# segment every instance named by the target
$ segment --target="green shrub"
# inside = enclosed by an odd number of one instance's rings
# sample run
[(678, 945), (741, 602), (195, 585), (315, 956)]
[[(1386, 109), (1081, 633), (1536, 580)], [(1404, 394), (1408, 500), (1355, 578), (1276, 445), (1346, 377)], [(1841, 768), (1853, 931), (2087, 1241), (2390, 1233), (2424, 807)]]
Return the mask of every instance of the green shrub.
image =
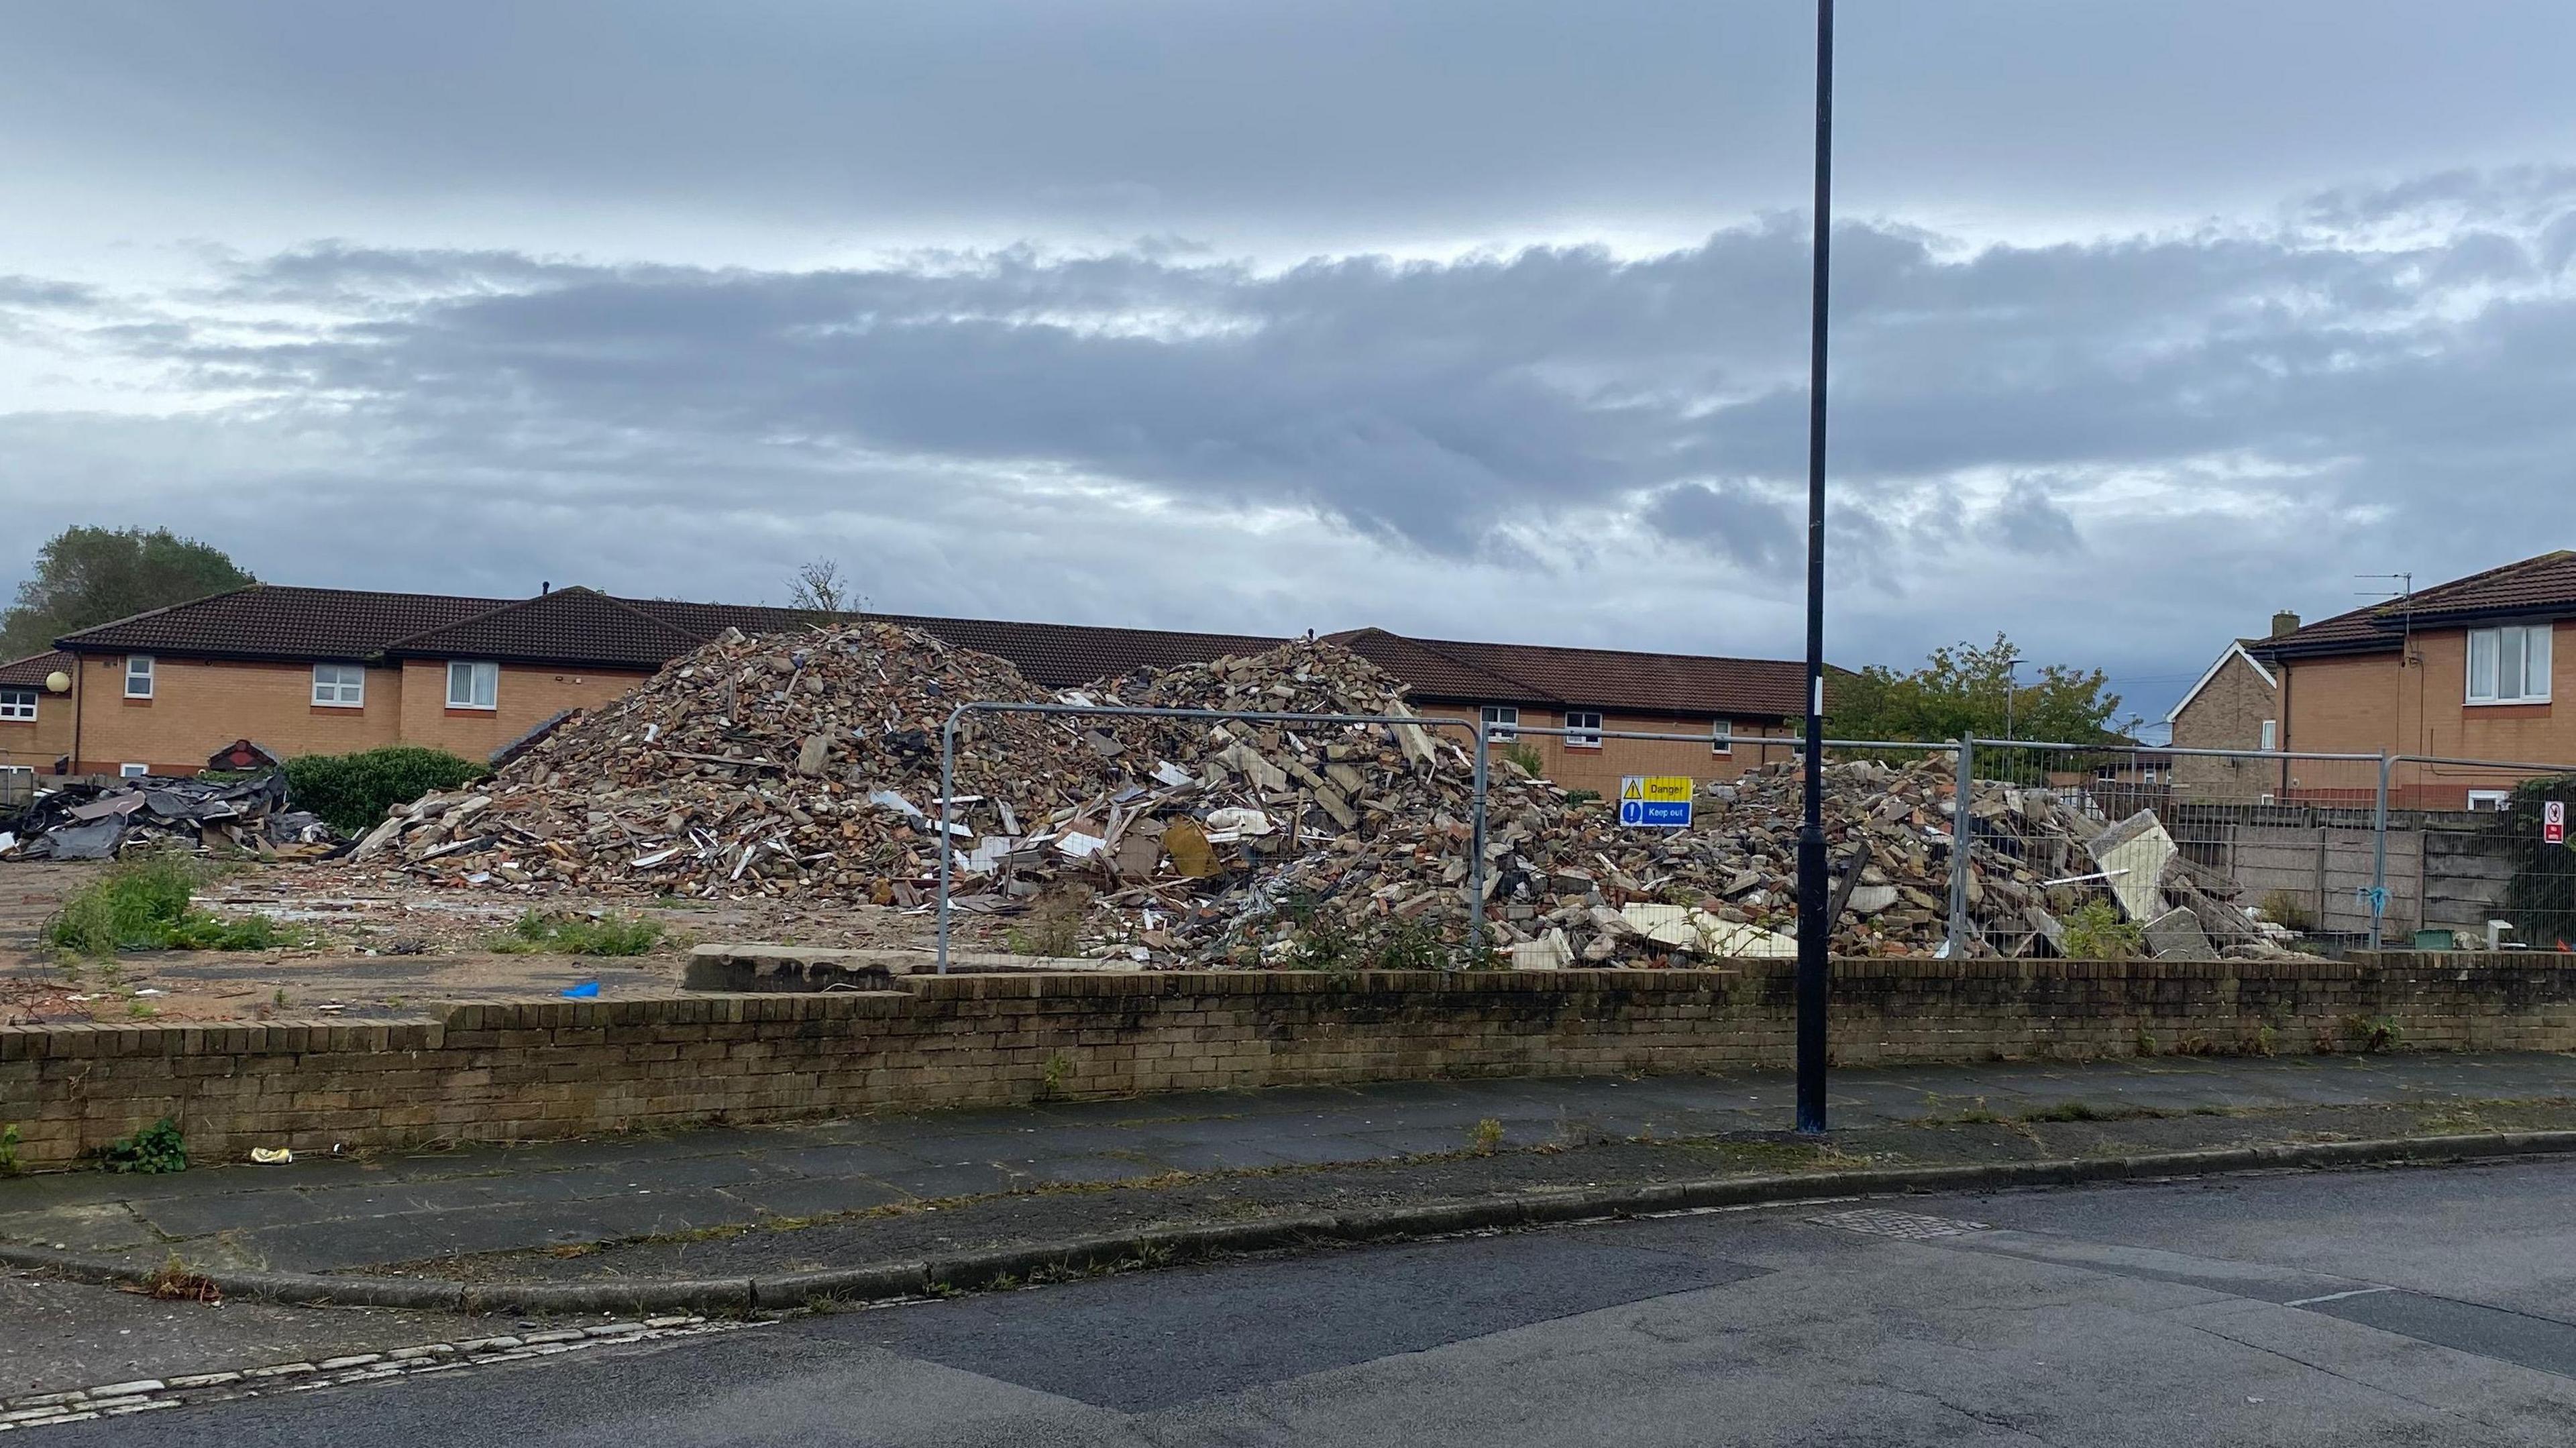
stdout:
[(20, 1127), (14, 1123), (0, 1126), (0, 1176), (16, 1174), (20, 1168), (19, 1150), (22, 1139)]
[(2316, 928), (2315, 913), (2306, 900), (2286, 889), (2274, 889), (2264, 896), (2259, 907), (2264, 919), (2299, 933), (2310, 933)]
[(592, 956), (633, 956), (648, 953), (662, 938), (665, 929), (660, 923), (641, 916), (605, 916), (597, 918), (582, 915), (541, 913), (532, 909), (522, 914), (511, 926), (486, 943), (493, 952), (506, 954), (553, 953)]
[(488, 767), (442, 750), (413, 746), (391, 746), (349, 755), (310, 755), (289, 760), (285, 766), (291, 805), (315, 813), (340, 831), (355, 833), (374, 828), (395, 805), (407, 804), (427, 794), (455, 789), (489, 774)]
[(100, 1166), (110, 1173), (163, 1174), (184, 1171), (188, 1165), (181, 1128), (171, 1119), (164, 1117), (130, 1136), (116, 1140), (101, 1148), (98, 1154)]
[(2141, 956), (2145, 950), (2144, 931), (2138, 924), (2121, 919), (2117, 906), (2107, 901), (2093, 900), (2070, 913), (2064, 920), (2064, 952), (2069, 959), (2115, 961)]
[(275, 922), (263, 916), (232, 920), (190, 907), (194, 891), (212, 873), (204, 863), (181, 853), (165, 852), (131, 857), (113, 864), (92, 884), (68, 898), (43, 928), (42, 939), (59, 951), (78, 956), (109, 957), (121, 950), (188, 949), (238, 950), (266, 948), (286, 943)]
[(1517, 741), (1499, 751), (1499, 757), (1516, 765), (1532, 777), (1542, 777), (1544, 769), (1544, 756), (1534, 745), (1526, 741)]
[(1597, 802), (1604, 798), (1600, 792), (1588, 789), (1575, 789), (1567, 792), (1565, 802), (1569, 805)]

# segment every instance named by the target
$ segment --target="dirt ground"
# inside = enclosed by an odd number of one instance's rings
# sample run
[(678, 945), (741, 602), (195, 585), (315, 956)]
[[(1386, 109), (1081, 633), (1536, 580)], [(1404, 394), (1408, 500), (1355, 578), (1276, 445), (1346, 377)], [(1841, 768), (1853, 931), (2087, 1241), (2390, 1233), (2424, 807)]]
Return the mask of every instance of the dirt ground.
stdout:
[[(63, 900), (105, 867), (98, 864), (0, 861), (0, 1022), (250, 1019), (321, 1012), (365, 1019), (417, 1015), (437, 1002), (542, 997), (596, 979), (603, 998), (661, 995), (677, 991), (689, 945), (722, 940), (929, 950), (934, 927), (929, 915), (863, 906), (818, 908), (763, 898), (700, 902), (441, 889), (399, 876), (305, 863), (256, 864), (225, 875), (198, 893), (199, 904), (221, 915), (269, 915), (309, 940), (287, 948), (237, 952), (181, 951), (126, 953), (112, 962), (60, 959), (39, 940), (42, 927)], [(642, 915), (664, 925), (664, 940), (647, 954), (627, 958), (498, 953), (488, 943), (531, 906), (554, 912)], [(974, 945), (986, 922), (960, 919), (960, 944)]]

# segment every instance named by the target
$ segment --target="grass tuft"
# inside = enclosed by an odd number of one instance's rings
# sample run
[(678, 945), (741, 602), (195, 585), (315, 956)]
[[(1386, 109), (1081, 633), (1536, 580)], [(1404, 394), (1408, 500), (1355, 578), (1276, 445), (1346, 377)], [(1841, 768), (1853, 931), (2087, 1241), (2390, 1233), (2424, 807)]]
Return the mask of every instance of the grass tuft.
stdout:
[(663, 940), (664, 926), (643, 916), (593, 916), (541, 912), (531, 909), (486, 943), (494, 953), (515, 954), (553, 953), (586, 956), (633, 956), (646, 954)]
[(275, 921), (259, 915), (234, 920), (192, 907), (193, 892), (213, 874), (207, 865), (182, 853), (162, 852), (131, 857), (111, 865), (96, 881), (69, 897), (41, 930), (44, 942), (67, 955), (106, 958), (122, 950), (252, 950), (288, 943)]

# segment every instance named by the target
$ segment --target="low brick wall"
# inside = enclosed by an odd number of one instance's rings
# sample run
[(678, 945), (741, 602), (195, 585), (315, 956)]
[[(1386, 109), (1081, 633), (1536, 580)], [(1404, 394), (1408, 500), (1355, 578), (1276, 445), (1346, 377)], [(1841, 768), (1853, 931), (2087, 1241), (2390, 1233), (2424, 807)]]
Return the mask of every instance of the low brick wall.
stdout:
[[(1766, 960), (1724, 970), (1434, 974), (1182, 973), (911, 978), (902, 990), (818, 995), (729, 995), (627, 1002), (471, 1004), (421, 1022), (0, 1027), (0, 1122), (18, 1125), (25, 1166), (58, 1166), (164, 1115), (178, 1119), (203, 1160), (236, 1159), (252, 1145), (391, 1147), (433, 1140), (511, 1141), (706, 1123), (778, 1121), (854, 1112), (1199, 1089), (1445, 1077), (1673, 1072), (1786, 1067), (1793, 1051), (1792, 965)], [(2353, 962), (1835, 962), (1832, 1048), (1840, 1066), (2128, 1055), (2137, 1051), (2352, 1050), (2372, 1023), (2386, 1022), (2407, 1049), (2576, 1050), (2576, 956), (2395, 955)]]

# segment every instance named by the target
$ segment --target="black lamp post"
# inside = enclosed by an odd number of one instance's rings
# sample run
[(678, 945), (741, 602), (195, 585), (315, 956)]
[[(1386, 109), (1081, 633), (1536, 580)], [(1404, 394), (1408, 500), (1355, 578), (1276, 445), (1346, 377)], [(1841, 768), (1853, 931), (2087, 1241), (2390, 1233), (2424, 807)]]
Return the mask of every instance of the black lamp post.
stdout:
[(1823, 720), (1823, 631), (1827, 409), (1826, 381), (1829, 274), (1833, 0), (1817, 0), (1814, 214), (1807, 578), (1807, 688), (1802, 820), (1797, 846), (1799, 892), (1796, 1051), (1796, 1119), (1799, 1133), (1823, 1133), (1827, 1128), (1826, 1081), (1828, 978), (1828, 902), (1827, 855), (1822, 820)]

